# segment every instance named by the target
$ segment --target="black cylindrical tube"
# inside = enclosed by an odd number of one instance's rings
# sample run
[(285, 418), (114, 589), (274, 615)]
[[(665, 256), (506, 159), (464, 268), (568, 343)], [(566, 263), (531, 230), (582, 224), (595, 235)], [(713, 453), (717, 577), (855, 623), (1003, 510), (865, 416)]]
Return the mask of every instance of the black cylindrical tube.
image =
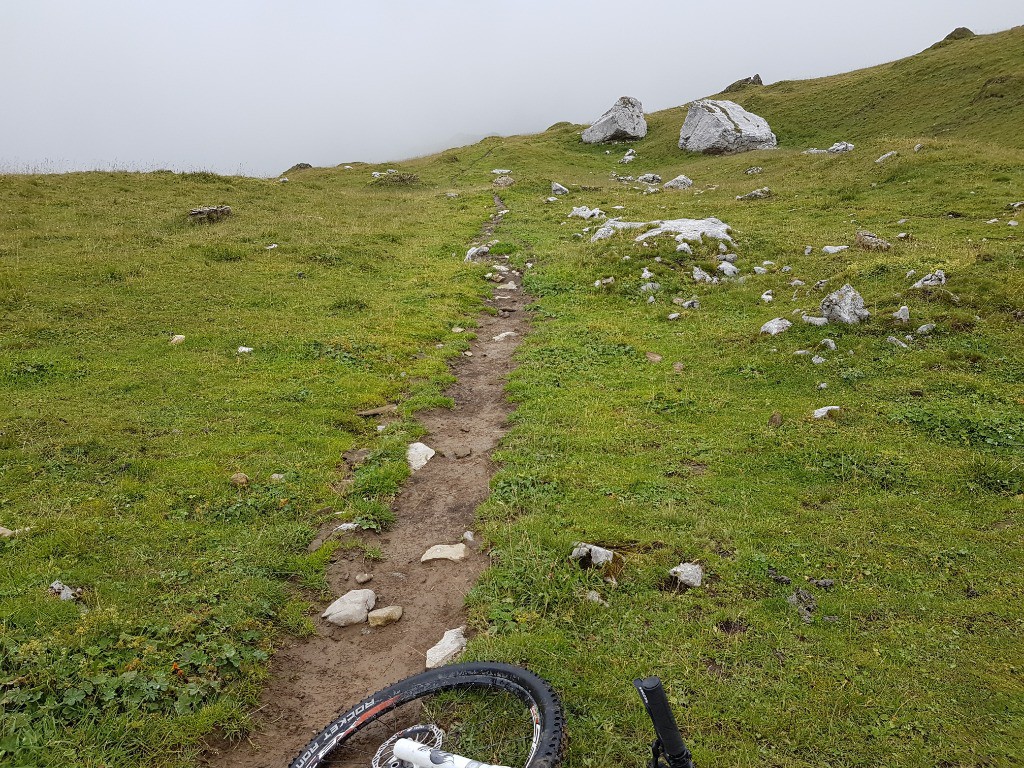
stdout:
[(641, 697), (666, 755), (672, 764), (689, 761), (690, 753), (684, 743), (660, 680), (657, 676), (635, 680), (634, 685)]

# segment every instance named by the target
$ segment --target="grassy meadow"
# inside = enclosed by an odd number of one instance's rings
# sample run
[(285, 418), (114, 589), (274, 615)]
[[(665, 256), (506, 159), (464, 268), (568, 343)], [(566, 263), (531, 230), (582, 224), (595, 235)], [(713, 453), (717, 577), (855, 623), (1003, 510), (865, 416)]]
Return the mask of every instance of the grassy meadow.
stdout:
[[(536, 299), (534, 330), (524, 341), (508, 391), (518, 407), (480, 520), (495, 563), (468, 598), (475, 634), (469, 656), (527, 663), (560, 691), (569, 714), (569, 766), (642, 766), (651, 731), (630, 684), (632, 677), (661, 674), (700, 766), (1013, 766), (1024, 762), (1024, 560), (1020, 525), (1024, 498), (1024, 240), (1007, 205), (1024, 199), (1023, 101), (1015, 86), (1024, 64), (1020, 30), (955, 42), (901, 62), (832, 78), (749, 89), (734, 98), (770, 120), (781, 148), (729, 157), (690, 156), (675, 148), (684, 109), (654, 113), (632, 165), (617, 164), (627, 145), (589, 146), (564, 122), (539, 135), (502, 138), (391, 166), (419, 177), (413, 184), (372, 184), (369, 166), (301, 171), (286, 183), (200, 174), (86, 174), (0, 177), (0, 526), (31, 529), (0, 544), (0, 765), (187, 766), (206, 733), (242, 730), (276, 637), (304, 633), (334, 542), (310, 555), (306, 547), (326, 520), (357, 519), (369, 529), (389, 524), (388, 502), (406, 475), (402, 455), (417, 408), (441, 404), (448, 359), (466, 348), (450, 327), (469, 324), (487, 289), (482, 268), (461, 263), (466, 245), (492, 210), (490, 168), (511, 168), (517, 184), (502, 193), (509, 211), (497, 233)], [(716, 265), (714, 240), (685, 256), (668, 237), (638, 245), (627, 232), (591, 245), (594, 223), (565, 217), (573, 205), (595, 206), (630, 221), (715, 216), (732, 226), (744, 281), (698, 286), (690, 270)], [(873, 316), (860, 326), (804, 326), (793, 310), (816, 311), (819, 279), (860, 290)], [(574, 541), (611, 546), (627, 558), (614, 584), (566, 560)], [(612, 174), (689, 175), (692, 189), (647, 195)], [(666, 584), (666, 570), (684, 560), (703, 564), (707, 581), (701, 588), (678, 593)], [(822, 254), (821, 246), (851, 244), (859, 228), (893, 241), (891, 251)], [(380, 435), (353, 412), (390, 401), (402, 403), (396, 422)], [(236, 215), (207, 227), (184, 220), (190, 206), (229, 203)], [(347, 488), (341, 455), (351, 447), (370, 447), (371, 459)], [(85, 590), (79, 603), (56, 601), (46, 592), (54, 578)], [(786, 600), (799, 586), (818, 601), (808, 624)], [(950, 277), (944, 289), (910, 289), (914, 280), (939, 268)], [(840, 139), (858, 145), (839, 157), (800, 154)], [(796, 321), (778, 337), (759, 336), (760, 325), (777, 316)], [(926, 323), (937, 327), (902, 349), (886, 342)], [(645, 266), (662, 286), (652, 304), (639, 291)], [(571, 187), (571, 196), (547, 204), (552, 179)], [(775, 193), (768, 200), (734, 200), (762, 185)], [(812, 410), (840, 405), (835, 419), (813, 420)], [(670, 300), (697, 296), (701, 308), (683, 311)], [(976, 99), (999, 76), (1004, 96)], [(866, 111), (878, 94), (891, 94), (888, 110)], [(906, 328), (890, 317), (904, 303), (912, 314)], [(239, 470), (252, 478), (244, 489), (229, 483)], [(593, 588), (609, 605), (584, 599)]]

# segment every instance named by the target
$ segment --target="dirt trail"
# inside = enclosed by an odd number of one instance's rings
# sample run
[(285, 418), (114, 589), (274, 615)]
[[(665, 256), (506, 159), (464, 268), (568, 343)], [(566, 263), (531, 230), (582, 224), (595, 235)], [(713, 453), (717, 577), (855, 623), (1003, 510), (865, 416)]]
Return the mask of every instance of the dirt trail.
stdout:
[[(471, 545), (472, 555), (461, 563), (442, 561), (420, 564), (420, 557), (430, 545), (459, 542), (464, 531), (473, 529), (475, 508), (487, 497), (494, 468), (489, 456), (507, 430), (506, 421), (512, 409), (504, 398), (504, 383), (513, 366), (512, 354), (529, 328), (524, 308), (529, 300), (521, 291), (496, 288), (488, 303), (498, 309), (498, 315), (481, 314), (471, 357), (463, 357), (453, 370), (458, 382), (446, 392), (455, 400), (455, 408), (420, 412), (417, 418), (429, 432), (422, 440), (437, 451), (437, 456), (411, 477), (393, 507), (398, 520), (393, 529), (378, 539), (387, 559), (372, 566), (356, 556), (341, 554), (328, 570), (328, 580), (334, 596), (358, 587), (353, 576), (367, 569), (374, 577), (366, 587), (376, 590), (378, 607), (401, 604), (405, 613), (398, 623), (374, 629), (365, 624), (340, 628), (316, 618), (316, 636), (284, 646), (275, 656), (250, 739), (236, 744), (211, 744), (205, 756), (206, 765), (228, 768), (284, 768), (313, 736), (347, 706), (390, 683), (425, 669), (425, 651), (440, 639), (445, 630), (465, 624), (464, 597), (488, 564), (488, 557)], [(482, 229), (479, 242), (487, 241), (501, 219), (504, 203), (495, 195), (496, 213)], [(502, 282), (520, 284), (521, 278), (509, 271)], [(515, 334), (498, 341), (492, 338), (511, 331)]]

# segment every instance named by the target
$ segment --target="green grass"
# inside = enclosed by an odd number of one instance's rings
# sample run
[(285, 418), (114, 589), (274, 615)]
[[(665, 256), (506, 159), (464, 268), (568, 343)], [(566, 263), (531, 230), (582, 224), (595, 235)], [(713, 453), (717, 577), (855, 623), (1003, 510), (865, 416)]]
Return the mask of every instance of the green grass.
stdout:
[[(402, 452), (416, 408), (441, 402), (447, 359), (465, 347), (446, 329), (469, 321), (487, 284), (460, 257), (491, 206), (490, 167), (514, 169), (499, 237), (536, 297), (535, 324), (508, 388), (518, 407), (481, 519), (495, 562), (470, 597), (474, 657), (526, 662), (559, 689), (569, 712), (570, 766), (641, 765), (651, 730), (629, 684), (632, 677), (660, 673), (700, 766), (1010, 766), (1023, 760), (1022, 513), (1024, 244), (1007, 222), (1007, 204), (1024, 198), (1024, 153), (1012, 94), (972, 102), (991, 77), (1024, 70), (1019, 30), (955, 42), (895, 64), (821, 80), (746, 90), (738, 99), (767, 117), (783, 143), (779, 150), (712, 159), (684, 154), (675, 147), (683, 110), (658, 112), (630, 167), (615, 164), (625, 148), (583, 146), (576, 126), (557, 124), (542, 135), (496, 139), (395, 166), (416, 180), (371, 184), (370, 167), (296, 172), (288, 184), (200, 175), (83, 174), (2, 179), (0, 238), (0, 525), (34, 530), (0, 545), (1, 759), (44, 765), (189, 765), (198, 740), (212, 729), (241, 730), (275, 636), (308, 632), (307, 605), (319, 597), (330, 548), (310, 557), (305, 546), (336, 511), (372, 527), (388, 524), (387, 502), (404, 478)], [(622, 205), (625, 220), (717, 216), (733, 226), (746, 283), (695, 286), (689, 268), (714, 265), (712, 244), (681, 260), (668, 239), (644, 248), (624, 234), (592, 246), (569, 208)], [(819, 303), (818, 279), (857, 287), (873, 315), (866, 326), (814, 328), (800, 324), (775, 339), (757, 335), (762, 322)], [(614, 586), (566, 561), (578, 539), (616, 547), (627, 561)], [(694, 189), (646, 196), (608, 179), (610, 171), (691, 176)], [(856, 229), (914, 236), (885, 253), (821, 254), (821, 245), (851, 243)], [(916, 326), (933, 321), (937, 332), (901, 351), (884, 341), (898, 329), (889, 315), (905, 302)], [(342, 452), (357, 444), (375, 451), (347, 497), (333, 493)], [(707, 584), (684, 594), (664, 590), (666, 571), (683, 559), (703, 563)], [(403, 402), (403, 420), (380, 436), (352, 412), (393, 399)], [(182, 220), (189, 206), (224, 202), (237, 214), (221, 224), (197, 228)], [(86, 588), (87, 613), (45, 595), (54, 578)], [(912, 291), (905, 273), (946, 269), (949, 293)], [(800, 585), (819, 600), (812, 624), (803, 624), (785, 599)], [(827, 337), (839, 346), (820, 367), (792, 354)], [(839, 139), (855, 141), (856, 151), (832, 158), (799, 154)], [(664, 289), (650, 306), (639, 293), (641, 268), (653, 270)], [(697, 294), (702, 307), (670, 323), (671, 297)], [(568, 200), (545, 204), (552, 178), (574, 189)], [(828, 403), (843, 407), (837, 420), (813, 421), (810, 411)], [(793, 267), (793, 273), (750, 274), (762, 259)], [(775, 197), (740, 203), (733, 197), (767, 184)], [(240, 469), (254, 480), (243, 492), (227, 482)], [(583, 599), (588, 589), (601, 591), (608, 609)], [(794, 580), (788, 587), (768, 578), (769, 567)], [(835, 579), (832, 591), (810, 585), (811, 578)], [(900, 156), (880, 166), (873, 159), (894, 148)], [(899, 110), (866, 110), (866, 98)]]

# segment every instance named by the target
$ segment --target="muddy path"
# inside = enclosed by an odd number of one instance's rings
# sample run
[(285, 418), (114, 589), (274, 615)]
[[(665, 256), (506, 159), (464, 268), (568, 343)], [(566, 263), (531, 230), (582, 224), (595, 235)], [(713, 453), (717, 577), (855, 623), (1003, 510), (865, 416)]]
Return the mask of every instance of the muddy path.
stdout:
[[(489, 456), (507, 430), (507, 420), (512, 408), (505, 400), (504, 383), (513, 366), (513, 353), (530, 326), (520, 276), (511, 269), (501, 274), (503, 286), (513, 282), (518, 289), (497, 287), (488, 302), (498, 313), (481, 313), (470, 356), (463, 356), (452, 370), (458, 381), (446, 393), (455, 400), (455, 408), (420, 412), (416, 417), (429, 433), (421, 440), (438, 451), (426, 466), (412, 475), (393, 506), (398, 521), (391, 530), (374, 540), (384, 551), (385, 559), (373, 564), (352, 553), (339, 553), (326, 574), (333, 595), (338, 596), (359, 586), (354, 577), (365, 570), (374, 576), (367, 585), (377, 593), (377, 608), (400, 604), (405, 612), (399, 622), (374, 629), (365, 624), (339, 628), (317, 617), (314, 637), (289, 643), (275, 654), (268, 683), (254, 717), (256, 727), (245, 741), (211, 743), (203, 759), (206, 765), (227, 768), (284, 768), (310, 739), (347, 706), (401, 678), (424, 670), (426, 650), (440, 640), (445, 630), (465, 624), (464, 597), (488, 564), (488, 556), (471, 543), (469, 558), (459, 563), (444, 561), (420, 563), (420, 557), (432, 544), (456, 544), (473, 527), (476, 507), (486, 499), (495, 467)], [(501, 219), (505, 204), (495, 195), (496, 213), (483, 227), (474, 245), (487, 243)], [(505, 256), (487, 262), (504, 264)]]

